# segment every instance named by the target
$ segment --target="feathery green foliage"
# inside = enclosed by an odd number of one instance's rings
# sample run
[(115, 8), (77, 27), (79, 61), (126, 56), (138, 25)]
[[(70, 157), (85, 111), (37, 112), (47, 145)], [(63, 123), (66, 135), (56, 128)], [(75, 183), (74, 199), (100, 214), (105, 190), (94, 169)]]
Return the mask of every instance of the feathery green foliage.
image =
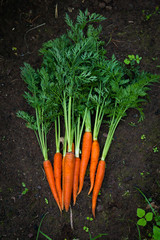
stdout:
[(44, 159), (46, 160), (48, 159), (47, 138), (47, 134), (51, 127), (51, 125), (55, 118), (58, 113), (58, 104), (52, 100), (51, 99), (50, 94), (51, 96), (49, 76), (43, 67), (39, 70), (35, 71), (29, 64), (25, 63), (23, 68), (21, 70), (22, 78), (27, 84), (27, 85), (29, 92), (25, 92), (24, 96), (27, 101), (29, 105), (35, 109), (35, 111), (34, 115), (30, 115), (29, 113), (22, 111), (17, 112), (17, 116), (23, 119), (27, 122), (26, 126), (34, 131), (41, 149)]

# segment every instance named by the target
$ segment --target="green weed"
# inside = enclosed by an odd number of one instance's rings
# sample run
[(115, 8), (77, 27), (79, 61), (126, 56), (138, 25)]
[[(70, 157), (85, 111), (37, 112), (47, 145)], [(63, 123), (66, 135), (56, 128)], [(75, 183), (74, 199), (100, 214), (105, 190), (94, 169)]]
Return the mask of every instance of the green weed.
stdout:
[(141, 140), (146, 140), (146, 136), (144, 134), (142, 135), (141, 136)]
[(152, 13), (147, 10), (144, 10), (143, 8), (142, 12), (144, 19), (144, 20), (149, 21), (153, 15), (160, 14), (159, 7), (160, 6), (156, 6), (154, 12), (152, 12)]
[(22, 182), (22, 187), (23, 185), (24, 189), (21, 194), (24, 195), (28, 192), (28, 188), (26, 186), (24, 182)]
[(128, 55), (128, 58), (125, 58), (124, 61), (125, 64), (128, 65), (130, 64), (132, 66), (136, 64), (134, 63), (140, 64), (140, 62), (142, 58), (143, 57), (139, 57), (139, 55), (135, 55), (131, 54), (133, 55)]
[(158, 148), (159, 147), (153, 147), (153, 152), (156, 153), (159, 151)]
[[(92, 238), (91, 233), (89, 229), (89, 227), (85, 226), (84, 225), (83, 229), (85, 232), (89, 234), (89, 238), (90, 240), (94, 240), (100, 238), (100, 237), (108, 235), (109, 234), (103, 233), (105, 234), (101, 234), (101, 233), (96, 236)], [(87, 217), (85, 218), (89, 221), (93, 221), (93, 218)]]
[(137, 226), (139, 236), (139, 240), (141, 240), (141, 235), (139, 226), (140, 227), (145, 227), (147, 224), (147, 222), (152, 222), (152, 228), (150, 232), (148, 233), (148, 237), (152, 239), (153, 240), (160, 240), (160, 216), (157, 212), (152, 206), (149, 200), (142, 191), (138, 188), (136, 188), (141, 194), (149, 205), (152, 211), (152, 212), (145, 213), (147, 212), (141, 208), (137, 208), (137, 216), (139, 219), (136, 224)]

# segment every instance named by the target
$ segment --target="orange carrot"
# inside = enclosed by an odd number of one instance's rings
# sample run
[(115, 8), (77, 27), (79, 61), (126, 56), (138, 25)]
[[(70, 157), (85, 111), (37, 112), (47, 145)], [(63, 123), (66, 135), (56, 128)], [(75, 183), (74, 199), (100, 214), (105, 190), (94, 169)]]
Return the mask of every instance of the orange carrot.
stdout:
[(70, 204), (72, 192), (73, 186), (74, 169), (75, 163), (75, 158), (74, 153), (70, 152), (67, 152), (66, 155), (64, 165), (64, 204), (66, 212), (68, 212)]
[(58, 196), (55, 184), (53, 169), (53, 168), (50, 161), (49, 160), (45, 160), (44, 162), (43, 160), (43, 165), (46, 175), (49, 185), (55, 200), (58, 205), (58, 206), (61, 212), (61, 207), (60, 205)]
[(92, 144), (92, 133), (90, 132), (85, 132), (83, 136), (82, 146), (82, 150), (81, 161), (80, 168), (79, 183), (80, 181), (79, 185), (79, 189), (78, 194), (80, 193), (83, 187), (84, 179), (86, 171), (90, 156)]
[(79, 157), (75, 157), (75, 165), (74, 172), (73, 187), (73, 201), (75, 206), (76, 200), (78, 189), (78, 184), (79, 176), (80, 162), (80, 158)]
[(63, 156), (62, 165), (62, 211), (64, 207), (64, 168), (65, 156)]
[(100, 159), (98, 166), (96, 175), (95, 184), (93, 189), (92, 202), (92, 213), (95, 219), (95, 212), (97, 199), (102, 183), (104, 178), (105, 172), (105, 161), (101, 160)]
[(62, 154), (60, 152), (56, 152), (58, 153), (55, 153), (54, 158), (54, 164), (53, 162), (54, 168), (54, 174), (56, 187), (59, 199), (60, 206), (62, 207), (62, 192), (61, 183), (62, 167)]
[(100, 149), (99, 144), (97, 140), (94, 140), (92, 144), (91, 154), (90, 169), (90, 182), (91, 184), (90, 189), (88, 193), (88, 195), (90, 194), (92, 190), (94, 185), (95, 175), (96, 170), (98, 162), (99, 155), (100, 153)]

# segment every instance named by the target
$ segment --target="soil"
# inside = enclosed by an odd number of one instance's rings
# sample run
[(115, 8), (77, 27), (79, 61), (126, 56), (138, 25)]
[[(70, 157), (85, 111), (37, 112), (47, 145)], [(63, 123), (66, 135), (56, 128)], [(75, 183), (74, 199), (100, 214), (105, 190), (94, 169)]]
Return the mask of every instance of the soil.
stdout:
[[(107, 55), (109, 59), (114, 54), (119, 61), (124, 61), (128, 54), (137, 54), (142, 57), (141, 69), (149, 72), (159, 74), (160, 64), (160, 11), (154, 12), (159, 0), (143, 0), (139, 1), (123, 0), (98, 1), (88, 0), (63, 1), (39, 0), (26, 0), (22, 1), (0, 0), (0, 27), (0, 73), (1, 131), (0, 135), (1, 146), (0, 155), (1, 159), (0, 164), (1, 173), (0, 202), (1, 215), (0, 220), (0, 240), (19, 240), (36, 239), (37, 230), (43, 215), (47, 213), (40, 230), (55, 240), (89, 239), (89, 234), (83, 230), (84, 226), (88, 227), (93, 238), (100, 233), (108, 233), (107, 237), (102, 235), (101, 239), (112, 240), (138, 240), (138, 233), (136, 225), (137, 219), (136, 211), (139, 206), (146, 210), (147, 204), (135, 187), (139, 187), (156, 208), (160, 207), (160, 114), (160, 86), (159, 82), (152, 85), (149, 94), (149, 101), (143, 104), (145, 118), (143, 122), (138, 123), (139, 115), (137, 111), (130, 109), (126, 117), (120, 123), (115, 134), (107, 159), (107, 165), (105, 177), (98, 201), (95, 220), (89, 221), (86, 217), (92, 217), (91, 210), (91, 198), (87, 196), (89, 188), (89, 176), (86, 175), (83, 190), (77, 199), (77, 203), (72, 209), (73, 230), (71, 227), (70, 212), (65, 212), (61, 215), (51, 193), (42, 168), (43, 158), (35, 136), (32, 130), (27, 129), (24, 122), (16, 117), (16, 111), (21, 110), (28, 111), (30, 108), (23, 97), (26, 86), (20, 75), (20, 69), (24, 62), (30, 63), (35, 69), (41, 65), (41, 56), (37, 53), (43, 43), (59, 36), (66, 31), (65, 17), (66, 11), (74, 21), (79, 11), (88, 8), (90, 13), (97, 12), (108, 18), (101, 24), (103, 28), (101, 36), (106, 43)], [(49, 132), (49, 156), (51, 160), (55, 151), (54, 132)], [(140, 228), (142, 239), (150, 239), (147, 234), (152, 231), (152, 222), (144, 228)], [(108, 128), (103, 124), (100, 133), (100, 145), (103, 146)], [(55, 7), (58, 3), (58, 18), (55, 18)], [(46, 239), (41, 233), (39, 239)], [(141, 135), (145, 135), (145, 139), (141, 139)], [(29, 190), (24, 193), (25, 187)], [(150, 14), (149, 20), (145, 18)]]

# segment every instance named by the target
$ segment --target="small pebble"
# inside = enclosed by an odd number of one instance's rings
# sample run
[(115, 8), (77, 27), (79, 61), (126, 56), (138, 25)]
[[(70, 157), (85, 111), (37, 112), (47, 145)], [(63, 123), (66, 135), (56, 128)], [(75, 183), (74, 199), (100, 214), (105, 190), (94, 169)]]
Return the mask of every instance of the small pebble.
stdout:
[(107, 133), (103, 133), (103, 137), (107, 138), (106, 137), (109, 135)]
[(36, 187), (39, 189), (41, 189), (41, 186), (39, 185)]
[(97, 207), (97, 210), (98, 212), (103, 211), (103, 207), (100, 203)]
[(106, 6), (104, 2), (100, 2), (102, 3), (99, 3), (99, 7), (101, 8), (105, 8), (105, 6)]
[(113, 0), (104, 0), (105, 3), (108, 4)]
[(107, 11), (108, 10), (112, 10), (112, 7), (110, 6), (106, 6)]
[(32, 238), (33, 236), (32, 232), (31, 234), (30, 232), (28, 235), (29, 238)]

